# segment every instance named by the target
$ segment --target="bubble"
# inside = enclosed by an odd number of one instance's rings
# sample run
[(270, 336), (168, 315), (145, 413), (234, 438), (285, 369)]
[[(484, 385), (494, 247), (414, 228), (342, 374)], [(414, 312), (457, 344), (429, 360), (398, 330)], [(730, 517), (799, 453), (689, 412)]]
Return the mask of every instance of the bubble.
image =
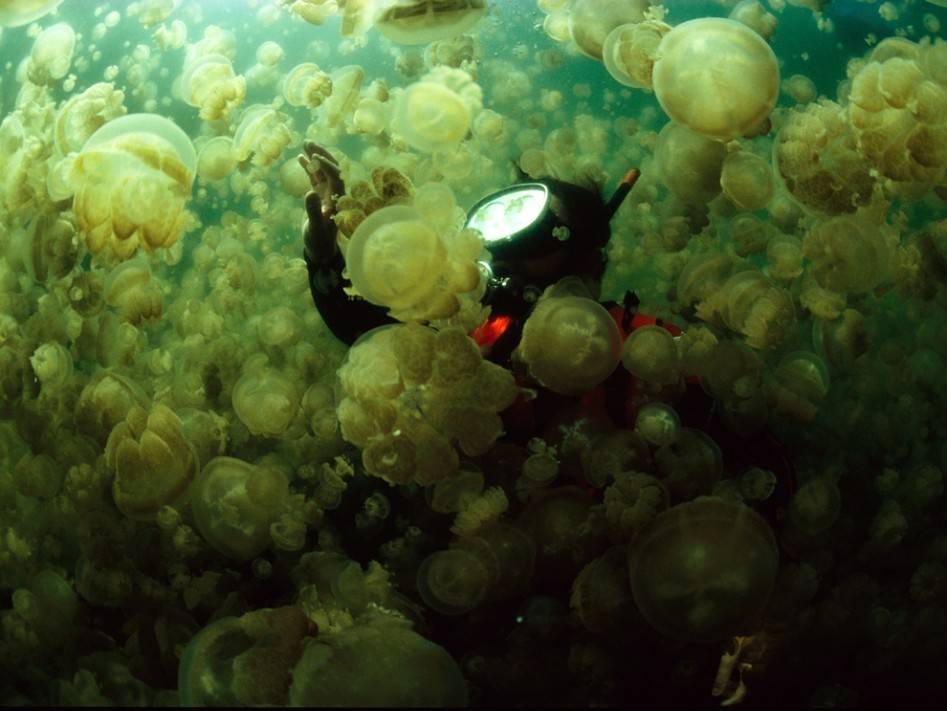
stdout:
[(701, 18), (681, 23), (666, 35), (659, 46), (653, 73), (654, 90), (659, 103), (672, 120), (710, 138), (727, 140), (745, 135), (756, 129), (768, 116), (778, 98), (779, 84), (779, 70), (774, 52), (759, 35), (741, 23), (724, 18)]

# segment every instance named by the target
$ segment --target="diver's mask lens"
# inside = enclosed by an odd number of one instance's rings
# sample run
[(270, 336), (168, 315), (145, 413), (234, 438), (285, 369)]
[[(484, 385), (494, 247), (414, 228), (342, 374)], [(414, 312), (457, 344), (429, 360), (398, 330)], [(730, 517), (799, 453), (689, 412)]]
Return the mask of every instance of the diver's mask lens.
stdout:
[(505, 242), (511, 242), (522, 236), (530, 233), (542, 220), (546, 213), (550, 197), (549, 191), (544, 185), (537, 183), (527, 183), (513, 186), (484, 198), (471, 209), (466, 226), (479, 230), (483, 236), (487, 247), (491, 249)]

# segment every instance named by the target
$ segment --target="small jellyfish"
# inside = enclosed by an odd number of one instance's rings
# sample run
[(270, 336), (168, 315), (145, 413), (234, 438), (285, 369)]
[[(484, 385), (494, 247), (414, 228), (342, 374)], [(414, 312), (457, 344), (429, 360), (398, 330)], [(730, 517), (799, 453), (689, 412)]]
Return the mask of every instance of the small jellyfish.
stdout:
[(674, 384), (680, 379), (679, 360), (676, 342), (670, 332), (658, 325), (640, 327), (631, 332), (622, 345), (621, 358), (624, 367), (634, 376), (647, 382), (660, 385)]
[(91, 135), (105, 123), (124, 114), (126, 110), (124, 104), (125, 94), (111, 83), (99, 81), (81, 93), (71, 96), (62, 106), (57, 114), (54, 133), (55, 142), (57, 150), (64, 155), (73, 152), (78, 152)]
[(282, 435), (291, 425), (298, 411), (301, 397), (297, 384), (285, 376), (268, 368), (248, 368), (233, 387), (232, 402), (236, 414), (252, 434), (272, 437)]
[(491, 582), (488, 569), (470, 552), (460, 547), (433, 553), (420, 564), (417, 575), (418, 590), (426, 605), (440, 614), (451, 615), (465, 614), (476, 607), (484, 600)]
[(292, 68), (286, 76), (283, 82), (282, 89), (283, 95), (291, 106), (315, 108), (321, 105), (331, 94), (333, 90), (333, 83), (329, 75), (324, 72), (314, 63), (302, 63)]
[(740, 150), (727, 155), (723, 162), (720, 178), (720, 185), (725, 196), (738, 208), (749, 211), (757, 210), (765, 207), (773, 193), (773, 172), (767, 161), (748, 151)]
[(542, 299), (524, 324), (522, 340), (517, 350), (518, 358), (527, 364), (531, 376), (550, 390), (565, 395), (577, 395), (596, 387), (612, 373), (620, 360), (621, 338), (617, 326), (611, 316), (599, 303), (588, 297), (564, 296)]
[(775, 55), (769, 45), (755, 32), (737, 21), (721, 18), (699, 18), (682, 23), (666, 34), (659, 47), (653, 73), (654, 90), (659, 103), (672, 120), (708, 137), (724, 141), (751, 133), (763, 123), (776, 103), (779, 91), (779, 70)]
[(423, 152), (445, 151), (458, 145), (468, 134), (474, 117), (482, 107), (482, 93), (479, 87), (466, 72), (445, 67), (440, 67), (406, 89), (396, 101), (391, 127), (412, 147)]
[(621, 25), (612, 30), (605, 39), (602, 50), (603, 63), (609, 73), (615, 80), (624, 85), (651, 91), (653, 65), (657, 55), (657, 49), (664, 36), (671, 30), (671, 26), (663, 22), (652, 20)]
[(692, 204), (702, 204), (714, 198), (721, 191), (720, 178), (723, 162), (727, 154), (724, 145), (676, 123), (668, 121), (659, 133), (655, 153), (655, 162), (659, 178), (672, 193), (685, 202)]
[(209, 140), (201, 149), (198, 155), (197, 174), (202, 180), (209, 182), (217, 182), (225, 179), (236, 169), (237, 159), (233, 147), (233, 140), (227, 136), (218, 136)]
[(638, 411), (635, 423), (635, 432), (639, 433), (647, 442), (654, 446), (660, 447), (670, 444), (678, 438), (681, 430), (680, 418), (674, 408), (664, 402), (651, 402), (641, 407)]
[(224, 556), (240, 561), (248, 561), (261, 553), (271, 542), (270, 527), (277, 519), (283, 505), (291, 493), (285, 476), (276, 468), (252, 464), (232, 457), (218, 456), (208, 461), (193, 487), (190, 503), (197, 529), (208, 543)]
[(76, 44), (76, 35), (71, 26), (65, 23), (58, 23), (47, 28), (36, 37), (31, 52), (27, 70), (30, 80), (38, 85), (50, 84), (65, 77), (70, 68)]
[(774, 588), (778, 565), (778, 551), (772, 530), (761, 516), (745, 505), (712, 497), (702, 497), (693, 501), (675, 506), (655, 518), (629, 545), (628, 562), (632, 592), (639, 611), (650, 625), (667, 637), (687, 642), (711, 642), (724, 640), (734, 635), (753, 633), (761, 623), (760, 617)]
[(487, 0), (384, 0), (374, 19), (375, 26), (381, 34), (395, 42), (406, 45), (425, 44), (458, 35), (471, 30), (487, 11)]
[(183, 99), (190, 105), (200, 109), (200, 117), (205, 120), (223, 120), (228, 118), (232, 110), (243, 102), (246, 92), (246, 81), (244, 77), (235, 75), (231, 62), (226, 56), (219, 54), (202, 54), (187, 64), (180, 80)]
[(650, 0), (627, 0), (623, 2), (615, 2), (611, 0), (573, 0), (568, 11), (570, 33), (573, 40), (582, 53), (594, 59), (602, 61), (603, 55), (603, 46), (608, 35), (615, 28), (621, 25), (642, 22), (645, 18), (645, 12), (651, 5)]
[(238, 162), (249, 161), (254, 165), (262, 167), (270, 166), (279, 159), (287, 145), (292, 141), (289, 116), (264, 105), (254, 105), (247, 108), (235, 133), (233, 141), (235, 155)]
[(686, 427), (679, 430), (677, 437), (658, 449), (654, 455), (655, 470), (659, 478), (666, 487), (672, 498), (678, 501), (686, 501), (705, 494), (709, 494), (723, 473), (723, 461), (721, 452), (715, 441), (703, 431)]

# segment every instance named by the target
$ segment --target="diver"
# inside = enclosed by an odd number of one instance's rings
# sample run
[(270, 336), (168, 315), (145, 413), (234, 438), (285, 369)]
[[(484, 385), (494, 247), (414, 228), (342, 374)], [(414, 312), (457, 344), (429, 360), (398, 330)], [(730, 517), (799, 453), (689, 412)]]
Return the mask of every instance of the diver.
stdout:
[[(545, 288), (567, 277), (579, 277), (593, 299), (598, 299), (605, 266), (604, 249), (610, 239), (610, 221), (638, 179), (640, 171), (631, 168), (607, 202), (595, 191), (551, 178), (530, 181), (520, 172), (521, 181), (480, 199), (468, 212), (465, 226), (481, 231), (491, 262), (480, 264), (487, 283), (482, 303), (491, 307), (489, 319), (471, 334), (489, 359), (518, 371), (510, 357), (520, 339), (524, 323)], [(346, 191), (337, 160), (324, 148), (308, 140), (299, 159), (314, 189), (305, 196), (307, 218), (303, 225), (304, 254), (313, 301), (334, 336), (351, 346), (361, 334), (382, 325), (397, 323), (383, 308), (345, 292), (344, 259), (337, 244), (336, 199)], [(750, 437), (735, 434), (726, 426), (720, 408), (694, 377), (687, 377), (683, 393), (674, 405), (682, 424), (708, 433), (720, 447), (726, 469), (736, 472), (755, 466), (774, 471), (780, 484), (760, 512), (776, 525), (781, 520), (795, 485), (791, 458), (782, 442), (766, 427)], [(623, 367), (618, 367), (606, 381), (579, 398), (560, 395), (539, 387), (534, 398), (521, 398), (504, 413), (505, 440), (525, 444), (530, 438), (542, 435), (562, 419), (588, 417), (610, 421), (612, 426), (633, 428), (641, 400), (638, 381)], [(683, 332), (678, 326), (638, 312), (638, 297), (627, 290), (621, 304), (602, 302), (617, 323), (623, 340), (633, 329), (654, 324), (664, 328), (677, 338)]]
[[(639, 177), (639, 170), (631, 168), (607, 203), (595, 191), (551, 178), (529, 181), (520, 173), (520, 182), (484, 197), (469, 210), (465, 226), (480, 230), (491, 261), (479, 263), (487, 282), (483, 302), (491, 311), (490, 319), (472, 334), (491, 360), (505, 365), (519, 340), (525, 320), (545, 288), (568, 276), (578, 276), (594, 298), (598, 299), (600, 281), (605, 268), (604, 249), (610, 237), (610, 220)], [(314, 189), (305, 196), (307, 219), (303, 226), (304, 256), (308, 270), (311, 296), (326, 325), (336, 337), (350, 346), (361, 334), (381, 325), (395, 322), (382, 307), (345, 293), (344, 260), (336, 240), (336, 198), (345, 193), (338, 163), (326, 149), (308, 140), (299, 159)], [(625, 299), (629, 315), (638, 303), (630, 292)]]

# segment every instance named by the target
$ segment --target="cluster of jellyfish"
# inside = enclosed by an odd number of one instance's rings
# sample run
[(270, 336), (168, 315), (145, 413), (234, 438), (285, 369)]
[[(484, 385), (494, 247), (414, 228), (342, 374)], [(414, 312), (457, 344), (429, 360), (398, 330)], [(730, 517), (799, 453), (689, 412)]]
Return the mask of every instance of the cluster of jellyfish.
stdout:
[[(835, 661), (850, 656), (876, 677), (928, 658), (927, 636), (947, 633), (947, 533), (942, 529), (947, 398), (947, 219), (932, 219), (947, 199), (947, 47), (934, 14), (853, 56), (831, 97), (801, 72), (784, 78), (772, 44), (789, 16), (832, 37), (824, 3), (811, 0), (718, 2), (721, 16), (691, 18), (681, 2), (542, 0), (508, 6), (483, 0), (244, 0), (242, 25), (229, 27), (198, 0), (136, 0), (118, 9), (81, 0), (0, 0), (0, 56), (12, 69), (0, 81), (0, 663), (14, 674), (0, 685), (2, 704), (434, 706), (509, 703), (628, 704), (633, 694), (655, 703), (739, 702), (749, 694), (821, 705), (851, 702), (864, 678)], [(564, 181), (602, 192), (634, 164), (643, 175), (614, 218), (601, 294), (568, 277), (537, 293), (510, 362), (495, 363), (472, 335), (486, 321), (485, 242), (465, 213), (480, 197), (520, 179)], [(384, 310), (394, 323), (363, 333), (349, 349), (335, 339), (312, 304), (299, 230), (312, 177), (296, 157), (304, 140), (317, 141), (337, 157), (345, 186), (333, 215), (349, 293)], [(630, 327), (603, 304), (630, 289), (653, 319)], [(622, 423), (603, 417), (593, 398), (618, 381), (629, 390)], [(521, 437), (523, 413), (540, 401), (562, 407), (547, 428)], [(598, 72), (605, 87), (563, 86), (556, 72), (571, 65)], [(787, 452), (785, 468), (744, 462), (755, 448)], [(713, 404), (703, 424), (688, 417), (689, 393), (700, 390)], [(358, 57), (367, 50), (386, 52), (390, 72)], [(530, 27), (536, 43), (508, 43), (514, 26)], [(896, 4), (884, 2), (881, 18), (897, 20)], [(831, 670), (810, 684), (808, 664)], [(790, 682), (765, 676), (779, 663)]]

